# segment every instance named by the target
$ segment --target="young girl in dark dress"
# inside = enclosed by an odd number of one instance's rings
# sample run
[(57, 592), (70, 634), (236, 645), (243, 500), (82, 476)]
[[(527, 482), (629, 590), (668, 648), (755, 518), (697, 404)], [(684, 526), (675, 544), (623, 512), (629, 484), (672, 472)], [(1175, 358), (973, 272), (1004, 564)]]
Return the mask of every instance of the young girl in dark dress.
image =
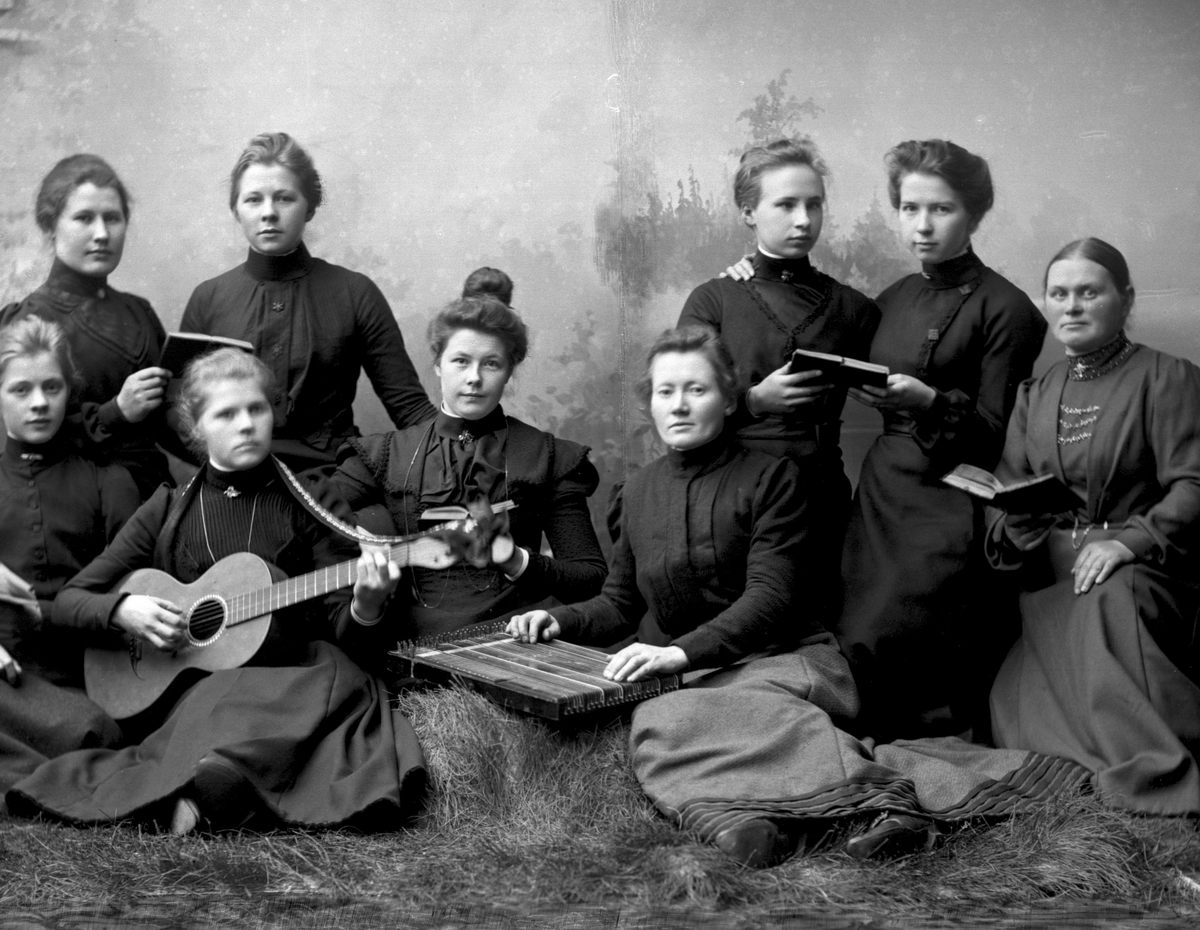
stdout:
[(275, 418), (273, 452), (297, 469), (333, 465), (338, 449), (347, 438), (359, 435), (351, 411), (360, 375), (364, 369), (391, 420), (399, 429), (425, 420), (434, 412), (412, 365), (394, 315), (379, 288), (366, 276), (311, 256), (302, 240), (305, 228), (325, 199), (320, 178), (308, 153), (286, 133), (265, 133), (253, 138), (236, 162), (231, 175), (229, 205), (250, 246), (246, 262), (198, 286), (187, 303), (180, 330), (247, 340), (274, 375), (276, 386), (270, 398)]
[(25, 298), (0, 310), (0, 326), (35, 314), (56, 323), (64, 332), (77, 368), (78, 380), (68, 410), (68, 437), (79, 441), (84, 452), (101, 462), (122, 464), (133, 477), (144, 500), (162, 483), (171, 481), (167, 460), (155, 443), (183, 452), (165, 419), (162, 405), (169, 372), (157, 367), (165, 335), (158, 317), (146, 299), (112, 289), (107, 280), (120, 264), (130, 212), (130, 198), (120, 178), (104, 160), (95, 155), (77, 154), (61, 160), (43, 179), (35, 204), (36, 222), (53, 243), (54, 259), (47, 282)]
[(878, 296), (882, 319), (869, 358), (892, 371), (887, 388), (852, 390), (853, 397), (882, 411), (885, 429), (866, 455), (848, 525), (842, 561), (844, 605), (836, 630), (862, 695), (864, 731), (879, 739), (964, 731), (975, 721), (1006, 644), (997, 641), (996, 616), (986, 610), (987, 576), (978, 557), (982, 511), (968, 494), (943, 484), (940, 477), (963, 461), (991, 470), (999, 460), (1005, 429), (1020, 382), (1028, 376), (1042, 346), (1046, 323), (1026, 295), (975, 257), (969, 238), (994, 202), (987, 161), (948, 141), (903, 142), (887, 154), (889, 190), (905, 242), (922, 263), (922, 272), (901, 279)]
[(0, 330), (0, 409), (7, 432), (0, 458), (0, 600), (0, 791), (4, 791), (47, 759), (80, 747), (117, 745), (121, 734), (116, 723), (83, 694), (83, 631), (54, 624), (51, 606), (63, 584), (104, 549), (139, 504), (137, 487), (123, 466), (100, 466), (79, 454), (61, 432), (74, 374), (65, 336), (57, 325), (34, 314)]
[(801, 470), (801, 480), (808, 489), (808, 520), (813, 541), (806, 581), (808, 608), (830, 623), (840, 592), (836, 583), (841, 542), (850, 500), (850, 484), (843, 471), (840, 444), (841, 412), (847, 395), (814, 370), (789, 372), (793, 350), (800, 348), (866, 359), (880, 314), (871, 299), (815, 269), (807, 257), (821, 235), (825, 203), (825, 164), (810, 141), (786, 139), (750, 149), (743, 155), (734, 181), (734, 197), (746, 225), (754, 231), (758, 243), (746, 280), (722, 277), (700, 284), (687, 299), (677, 325), (704, 325), (718, 332), (748, 384), (730, 421), (740, 442), (747, 447), (794, 460)]
[[(408, 721), (391, 709), (382, 683), (358, 669), (334, 643), (350, 627), (378, 622), (382, 604), (397, 582), (398, 569), (376, 550), (359, 557), (354, 587), (278, 612), (263, 646), (248, 665), (213, 672), (190, 686), (176, 701), (166, 698), (136, 717), (138, 729), (149, 732), (140, 743), (120, 750), (80, 751), (47, 762), (8, 792), (9, 810), (30, 814), (41, 812), (81, 825), (122, 819), (154, 823), (184, 834), (202, 823), (215, 829), (286, 824), (315, 827), (343, 825), (388, 826), (411, 813), (423, 787), (423, 759)], [(349, 517), (349, 510), (321, 477), (311, 474), (299, 480), (269, 456), (272, 423), (270, 371), (251, 355), (225, 348), (195, 361), (187, 370), (180, 401), (182, 417), (207, 462), (184, 489), (161, 488), (133, 516), (106, 550), (67, 584), (55, 602), (55, 621), (100, 631), (115, 627), (145, 649), (178, 650), (186, 645), (180, 607), (163, 598), (112, 590), (130, 570), (152, 566), (190, 584), (232, 552), (251, 552), (291, 576), (352, 560), (357, 547), (325, 524)]]

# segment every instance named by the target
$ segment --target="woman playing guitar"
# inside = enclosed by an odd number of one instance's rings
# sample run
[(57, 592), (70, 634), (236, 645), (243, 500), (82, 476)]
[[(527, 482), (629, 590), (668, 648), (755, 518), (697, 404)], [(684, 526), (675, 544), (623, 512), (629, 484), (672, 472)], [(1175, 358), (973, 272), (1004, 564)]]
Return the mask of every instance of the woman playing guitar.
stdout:
[[(7, 796), (13, 812), (46, 813), (78, 824), (130, 819), (169, 825), (174, 832), (290, 824), (325, 827), (351, 822), (384, 825), (409, 812), (423, 786), (423, 758), (409, 723), (390, 709), (381, 684), (361, 670), (333, 643), (352, 627), (376, 622), (400, 571), (376, 550), (358, 558), (354, 586), (280, 612), (263, 644), (246, 667), (219, 670), (199, 679), (190, 671), (160, 700), (124, 725), (141, 743), (121, 749), (75, 752), (43, 765)], [(155, 567), (188, 584), (232, 553), (250, 552), (292, 577), (354, 556), (354, 544), (328, 526), (349, 514), (345, 504), (320, 477), (295, 478), (270, 456), (272, 374), (259, 360), (235, 349), (221, 349), (197, 360), (186, 371), (179, 402), (181, 416), (206, 464), (190, 484), (174, 491), (163, 486), (137, 511), (109, 547), (69, 583), (53, 608), (60, 622), (95, 630), (115, 629), (125, 633), (132, 665), (143, 650), (181, 651), (189, 642), (183, 607), (167, 598), (114, 590), (130, 570)]]

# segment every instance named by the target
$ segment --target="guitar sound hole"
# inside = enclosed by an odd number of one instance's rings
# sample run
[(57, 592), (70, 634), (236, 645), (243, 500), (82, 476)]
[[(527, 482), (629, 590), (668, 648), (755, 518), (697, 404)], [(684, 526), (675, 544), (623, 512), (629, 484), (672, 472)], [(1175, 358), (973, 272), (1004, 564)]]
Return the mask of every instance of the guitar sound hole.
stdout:
[(188, 638), (193, 645), (203, 646), (215, 639), (223, 629), (226, 613), (225, 605), (222, 599), (214, 596), (202, 599), (193, 605), (188, 622)]

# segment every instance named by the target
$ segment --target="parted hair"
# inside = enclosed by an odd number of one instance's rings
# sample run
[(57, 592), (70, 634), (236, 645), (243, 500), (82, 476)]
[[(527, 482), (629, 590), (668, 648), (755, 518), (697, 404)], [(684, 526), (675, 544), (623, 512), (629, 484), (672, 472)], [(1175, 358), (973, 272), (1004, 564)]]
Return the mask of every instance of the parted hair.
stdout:
[(77, 376), (73, 358), (64, 332), (58, 324), (35, 315), (29, 315), (0, 329), (0, 378), (4, 377), (11, 360), (47, 353), (56, 359), (68, 386), (77, 386)]
[(892, 208), (900, 209), (900, 187), (904, 177), (912, 173), (934, 175), (943, 179), (962, 199), (964, 208), (977, 225), (994, 204), (994, 191), (989, 166), (985, 159), (948, 140), (930, 139), (921, 141), (911, 140), (899, 143), (886, 153), (884, 160), (887, 171), (889, 196)]
[(247, 169), (253, 164), (278, 165), (287, 169), (293, 173), (307, 204), (309, 218), (324, 201), (322, 182), (312, 159), (304, 148), (285, 132), (260, 133), (252, 138), (239, 156), (230, 175), (229, 203), (231, 211), (235, 212), (240, 189), (241, 178)]
[(99, 188), (110, 188), (116, 191), (120, 199), (125, 220), (129, 218), (132, 202), (127, 190), (114, 169), (102, 158), (93, 154), (81, 153), (62, 158), (43, 179), (35, 199), (35, 220), (39, 228), (47, 233), (52, 233), (71, 193), (82, 184), (90, 183)]
[(1059, 261), (1074, 258), (1080, 258), (1094, 262), (1104, 268), (1109, 274), (1117, 290), (1124, 296), (1132, 296), (1132, 284), (1128, 265), (1122, 253), (1106, 241), (1093, 237), (1087, 237), (1072, 241), (1057, 252), (1047, 265), (1043, 278), (1043, 290), (1046, 286), (1050, 267)]
[(767, 170), (793, 165), (806, 165), (823, 178), (828, 175), (828, 169), (812, 140), (795, 138), (783, 138), (764, 145), (751, 147), (741, 157), (734, 181), (734, 200), (739, 209), (753, 209), (758, 206), (762, 193), (761, 177)]
[(735, 402), (739, 396), (741, 385), (741, 377), (730, 351), (714, 330), (708, 327), (692, 325), (666, 330), (658, 337), (647, 352), (644, 375), (635, 384), (636, 396), (648, 409), (653, 386), (652, 381), (653, 363), (659, 355), (667, 353), (698, 353), (708, 360), (716, 376), (718, 389), (727, 402)]
[(227, 347), (214, 350), (197, 358), (187, 365), (184, 372), (176, 408), (186, 438), (193, 451), (202, 454), (207, 452), (197, 430), (197, 424), (210, 400), (209, 389), (214, 382), (221, 380), (252, 381), (256, 383), (269, 403), (275, 388), (275, 379), (271, 370), (257, 357), (238, 348)]
[(497, 297), (489, 294), (480, 294), (475, 296), (464, 297), (447, 305), (431, 321), (427, 330), (427, 342), (435, 361), (440, 359), (451, 336), (460, 329), (467, 329), (494, 336), (505, 345), (510, 366), (515, 369), (528, 355), (529, 339), (526, 325), (518, 314)]
[(501, 270), (485, 266), (474, 270), (465, 280), (462, 294), (464, 298), (476, 296), (490, 295), (511, 306), (514, 284), (511, 278)]

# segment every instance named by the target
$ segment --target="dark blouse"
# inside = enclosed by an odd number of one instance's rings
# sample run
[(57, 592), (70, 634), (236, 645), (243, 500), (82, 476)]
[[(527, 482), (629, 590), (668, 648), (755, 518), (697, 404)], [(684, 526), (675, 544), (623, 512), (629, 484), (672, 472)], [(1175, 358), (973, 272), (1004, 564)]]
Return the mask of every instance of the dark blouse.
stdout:
[(127, 471), (119, 466), (99, 466), (76, 453), (70, 443), (60, 438), (34, 446), (8, 437), (0, 460), (0, 561), (30, 584), (39, 601), (41, 619), (35, 619), (19, 608), (0, 603), (0, 642), (22, 662), (58, 682), (79, 684), (82, 641), (73, 642), (52, 627), (52, 602), (65, 583), (102, 551), (139, 505), (138, 490)]
[(721, 667), (755, 652), (795, 647), (812, 636), (832, 641), (809, 606), (802, 578), (809, 548), (805, 494), (798, 486), (799, 470), (789, 459), (772, 457), (721, 438), (692, 451), (670, 452), (632, 475), (621, 492), (619, 533), (613, 553), (613, 563), (601, 593), (587, 601), (552, 610), (566, 640), (603, 646), (615, 643), (637, 631), (640, 642), (681, 647), (693, 668)]
[[(421, 514), (433, 506), (464, 505), (479, 492), (493, 504), (509, 499), (517, 505), (509, 514), (510, 532), (516, 544), (530, 552), (528, 567), (513, 581), (493, 567), (477, 568), (461, 563), (444, 570), (414, 568), (410, 574), (413, 591), (400, 622), (400, 638), (452, 630), (553, 598), (563, 602), (585, 598), (599, 591), (607, 568), (590, 519), (586, 501), (600, 480), (584, 446), (555, 437), (506, 415), (499, 407), (482, 420), (466, 421), (442, 413), (416, 428), (353, 439), (333, 480), (355, 510), (384, 503), (396, 532), (407, 535), (430, 527)], [(540, 553), (543, 533), (554, 555)]]
[[(133, 515), (110, 545), (65, 586), (54, 604), (55, 623), (93, 631), (107, 629), (114, 610), (125, 595), (111, 591), (118, 581), (135, 568), (154, 567), (187, 584), (196, 580), (224, 556), (237, 552), (252, 552), (290, 577), (357, 558), (358, 544), (323, 526), (305, 509), (269, 460), (245, 472), (222, 473), (208, 465), (184, 488), (162, 488)], [(291, 643), (306, 643), (311, 639), (334, 640), (352, 624), (349, 608), (352, 591), (348, 587), (330, 593), (321, 601), (288, 609), (286, 623), (278, 624)], [(349, 510), (328, 482), (312, 473), (299, 477), (310, 495), (341, 520), (350, 519)]]
[(102, 462), (124, 465), (132, 475), (144, 499), (161, 483), (171, 480), (165, 456), (155, 447), (157, 442), (180, 454), (186, 454), (168, 424), (163, 406), (136, 424), (126, 421), (115, 400), (129, 374), (158, 364), (166, 333), (149, 302), (139, 296), (119, 292), (108, 286), (106, 279), (83, 276), (56, 259), (46, 282), (23, 300), (0, 309), (0, 327), (34, 314), (59, 324), (66, 336), (76, 368), (77, 384), (68, 409), (68, 435), (79, 439), (81, 449)]
[(883, 291), (877, 299), (884, 312), (870, 353), (870, 361), (918, 378), (937, 391), (933, 407), (915, 417), (898, 411), (885, 414), (885, 430), (911, 433), (915, 442), (937, 467), (968, 462), (990, 469), (996, 464), (1003, 446), (1006, 424), (1018, 388), (1040, 353), (1047, 325), (1041, 314), (1022, 291), (984, 265), (972, 250), (963, 255), (936, 265), (926, 265), (922, 273), (905, 277)]
[(279, 388), (272, 400), (275, 422), (274, 451), (297, 468), (332, 463), (342, 441), (359, 433), (353, 421), (352, 407), (360, 372), (364, 369), (392, 421), (400, 428), (424, 421), (434, 413), (406, 350), (401, 332), (382, 292), (367, 276), (312, 257), (303, 244), (286, 256), (267, 256), (251, 250), (245, 263), (199, 285), (192, 294), (181, 322), (181, 330), (248, 340), (257, 354), (273, 371)]
[[(677, 325), (703, 325), (715, 329), (729, 348), (743, 377), (753, 386), (789, 360), (794, 349), (801, 348), (866, 359), (880, 318), (879, 308), (868, 297), (813, 268), (807, 257), (797, 260), (778, 260), (756, 252), (752, 259), (756, 276), (746, 283), (718, 277), (697, 286), (687, 298)], [(845, 390), (832, 392), (820, 403), (804, 406), (793, 413), (755, 418), (741, 405), (734, 418), (739, 438), (806, 443), (792, 455), (815, 452), (817, 441), (824, 451), (837, 451)]]

